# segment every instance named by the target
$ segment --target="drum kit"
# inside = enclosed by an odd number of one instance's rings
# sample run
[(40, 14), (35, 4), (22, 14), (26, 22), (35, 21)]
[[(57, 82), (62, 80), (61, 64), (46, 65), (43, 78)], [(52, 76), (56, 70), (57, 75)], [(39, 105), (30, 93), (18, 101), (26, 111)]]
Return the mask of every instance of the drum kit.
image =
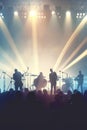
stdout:
[(65, 78), (62, 79), (64, 83), (62, 86), (62, 91), (66, 93), (68, 92), (68, 90), (74, 91), (73, 90), (73, 79), (69, 77)]

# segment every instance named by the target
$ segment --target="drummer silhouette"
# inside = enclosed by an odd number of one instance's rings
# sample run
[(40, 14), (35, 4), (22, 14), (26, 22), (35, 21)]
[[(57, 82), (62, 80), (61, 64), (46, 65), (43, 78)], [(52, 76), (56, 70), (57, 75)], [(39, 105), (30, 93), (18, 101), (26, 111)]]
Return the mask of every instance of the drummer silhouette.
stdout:
[(40, 72), (40, 73), (36, 79), (34, 79), (34, 84), (36, 88), (36, 90), (40, 90), (42, 88), (46, 86), (47, 82), (46, 78), (45, 80), (45, 75), (44, 77), (42, 72)]

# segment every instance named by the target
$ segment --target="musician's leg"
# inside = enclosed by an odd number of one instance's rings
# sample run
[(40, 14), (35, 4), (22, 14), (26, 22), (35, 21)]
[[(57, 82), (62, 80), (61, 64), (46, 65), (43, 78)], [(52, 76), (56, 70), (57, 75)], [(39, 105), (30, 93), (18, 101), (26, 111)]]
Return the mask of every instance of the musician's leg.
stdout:
[(55, 80), (54, 85), (54, 94), (56, 94), (56, 84), (57, 84)]
[(83, 95), (83, 85), (81, 83), (81, 92)]
[(18, 91), (18, 86), (15, 86), (15, 91)]
[(56, 85), (54, 85), (54, 94), (56, 94)]
[(80, 85), (78, 84), (77, 89), (79, 92), (79, 87)]
[(51, 94), (52, 96), (53, 87), (52, 83), (51, 86)]
[(22, 91), (23, 90), (21, 85), (20, 87), (20, 91)]
[(19, 84), (15, 83), (15, 91), (18, 91), (18, 85)]

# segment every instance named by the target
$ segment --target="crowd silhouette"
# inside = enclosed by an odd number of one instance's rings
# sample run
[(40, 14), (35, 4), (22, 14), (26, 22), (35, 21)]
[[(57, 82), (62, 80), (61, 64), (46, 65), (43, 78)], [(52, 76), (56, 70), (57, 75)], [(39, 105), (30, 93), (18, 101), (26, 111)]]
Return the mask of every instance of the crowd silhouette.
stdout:
[(0, 96), (0, 126), (10, 128), (8, 129), (13, 129), (13, 126), (16, 130), (17, 128), (20, 129), (34, 129), (39, 130), (44, 129), (51, 130), (60, 129), (58, 130), (72, 129), (77, 129), (86, 127), (87, 129), (86, 123), (87, 125), (87, 91), (83, 92), (85, 93), (83, 94), (77, 90), (74, 90), (73, 94), (70, 90), (69, 90), (67, 94), (64, 94), (59, 88), (57, 91), (55, 95), (49, 95), (47, 90), (44, 89), (43, 91), (29, 91), (26, 87), (23, 92), (21, 91), (15, 91), (12, 89), (9, 90), (9, 91), (1, 93)]

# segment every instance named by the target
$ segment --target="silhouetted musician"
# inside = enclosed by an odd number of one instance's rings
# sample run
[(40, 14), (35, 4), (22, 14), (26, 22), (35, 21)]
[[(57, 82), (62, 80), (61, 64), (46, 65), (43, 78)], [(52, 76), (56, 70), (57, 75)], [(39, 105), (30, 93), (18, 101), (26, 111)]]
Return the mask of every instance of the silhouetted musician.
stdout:
[(51, 68), (50, 71), (52, 73), (49, 74), (49, 78), (51, 85), (51, 96), (53, 92), (53, 87), (54, 89), (54, 95), (56, 92), (56, 87), (58, 78), (56, 72), (54, 72)]
[(79, 87), (81, 87), (81, 91), (83, 94), (83, 84), (84, 76), (80, 70), (79, 73), (75, 79), (78, 83), (77, 89), (79, 89)]
[(20, 72), (16, 69), (13, 71), (15, 71), (13, 75), (13, 78), (15, 82), (14, 84), (15, 86), (15, 90), (18, 91), (18, 87), (22, 92), (23, 83), (22, 82), (22, 76), (24, 76), (20, 73), (22, 72)]
[(36, 88), (36, 90), (39, 90), (47, 85), (47, 81), (43, 75), (43, 73), (41, 71), (40, 73), (36, 79), (34, 79), (34, 84)]

